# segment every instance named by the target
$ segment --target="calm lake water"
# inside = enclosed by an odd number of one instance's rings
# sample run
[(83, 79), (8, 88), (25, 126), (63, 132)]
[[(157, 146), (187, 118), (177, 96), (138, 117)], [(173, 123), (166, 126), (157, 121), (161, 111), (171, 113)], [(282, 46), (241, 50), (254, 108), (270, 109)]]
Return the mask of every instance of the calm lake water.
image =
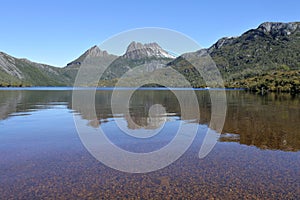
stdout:
[[(168, 167), (150, 173), (136, 174), (127, 173), (112, 169), (99, 162), (86, 150), (78, 136), (74, 123), (73, 114), (81, 119), (85, 125), (94, 129), (102, 128), (106, 130), (107, 137), (121, 148), (134, 152), (150, 152), (161, 148), (171, 141), (181, 121), (186, 120), (181, 117), (181, 110), (177, 99), (173, 93), (167, 90), (156, 90), (152, 89), (136, 91), (130, 100), (130, 115), (135, 123), (131, 123), (126, 114), (113, 115), (110, 106), (112, 90), (97, 90), (95, 99), (96, 105), (97, 120), (90, 118), (90, 112), (72, 109), (72, 90), (67, 88), (32, 88), (30, 89), (10, 89), (0, 90), (0, 199), (98, 199), (102, 198), (109, 199), (118, 198), (139, 199), (206, 199), (210, 198), (225, 199), (300, 199), (300, 97), (286, 94), (270, 94), (263, 96), (232, 90), (226, 91), (228, 107), (226, 120), (222, 134), (213, 150), (203, 159), (199, 159), (198, 153), (209, 124), (211, 115), (211, 104), (208, 91), (204, 90), (195, 91), (199, 102), (200, 112), (199, 118), (195, 120), (189, 119), (190, 123), (196, 123), (199, 128), (194, 142), (184, 155)], [(158, 129), (164, 121), (164, 128), (162, 133), (148, 140), (132, 138), (123, 134), (115, 125), (116, 119), (125, 124), (128, 130), (140, 130), (146, 126), (150, 129)], [(164, 106), (167, 114), (164, 118), (149, 122), (149, 108), (156, 103)], [(145, 132), (145, 127), (141, 133)]]

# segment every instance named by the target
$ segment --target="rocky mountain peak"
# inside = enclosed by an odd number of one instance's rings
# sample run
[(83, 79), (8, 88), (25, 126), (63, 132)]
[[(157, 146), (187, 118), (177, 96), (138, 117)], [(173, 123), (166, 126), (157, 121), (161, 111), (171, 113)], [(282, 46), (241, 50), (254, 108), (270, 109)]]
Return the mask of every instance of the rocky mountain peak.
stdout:
[(127, 48), (126, 52), (123, 56), (124, 58), (133, 59), (139, 59), (147, 57), (166, 58), (171, 58), (171, 59), (175, 58), (175, 57), (171, 55), (166, 51), (163, 49), (156, 43), (155, 42), (151, 43), (141, 44), (143, 43), (132, 41)]
[(96, 45), (92, 47), (85, 52), (86, 56), (97, 57), (107, 56), (108, 55), (107, 51), (103, 51)]
[(273, 36), (283, 36), (290, 35), (300, 30), (300, 23), (298, 22), (283, 23), (279, 22), (267, 22), (263, 23), (256, 29), (262, 31), (267, 34), (271, 34)]
[(77, 67), (87, 58), (102, 57), (115, 56), (108, 53), (108, 52), (104, 50), (104, 51), (100, 49), (97, 45), (95, 45), (89, 49), (83, 54), (78, 58), (75, 60), (67, 64), (67, 67)]
[(133, 41), (133, 42), (130, 43), (127, 48), (126, 53), (140, 49), (144, 48), (144, 45), (142, 43)]
[(266, 37), (267, 36), (274, 39), (278, 39), (283, 36), (284, 37), (291, 36), (295, 34), (300, 32), (300, 22), (291, 22), (287, 23), (277, 22), (264, 22), (255, 29), (252, 29), (243, 33), (241, 37), (224, 37), (220, 39), (208, 49), (208, 52), (211, 53), (215, 50), (222, 48), (224, 46), (232, 45), (233, 44), (239, 42), (243, 39), (249, 41), (254, 41), (258, 38)]

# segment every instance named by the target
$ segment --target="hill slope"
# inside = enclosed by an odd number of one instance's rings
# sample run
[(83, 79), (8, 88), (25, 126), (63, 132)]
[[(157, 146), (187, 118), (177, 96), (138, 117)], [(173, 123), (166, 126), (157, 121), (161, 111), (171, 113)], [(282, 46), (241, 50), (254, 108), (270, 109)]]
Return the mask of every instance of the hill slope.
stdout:
[(144, 44), (137, 42), (133, 42), (129, 44), (124, 55), (121, 56), (114, 60), (105, 72), (102, 79), (104, 80), (117, 79), (121, 77), (125, 73), (129, 70), (134, 68), (138, 66), (143, 66), (148, 72), (152, 72), (158, 69), (165, 67), (167, 63), (171, 61), (175, 58), (166, 51), (161, 48), (157, 43), (152, 43)]
[(38, 63), (32, 62), (26, 59), (21, 59), (15, 58), (7, 54), (0, 52), (0, 86), (58, 86), (65, 85), (70, 81), (65, 77), (61, 76), (61, 69), (47, 65)]
[(215, 61), (225, 78), (225, 79), (230, 80), (246, 78), (256, 75), (260, 75), (264, 72), (272, 70), (293, 70), (300, 69), (300, 22), (288, 23), (273, 23), (267, 22), (260, 25), (257, 29), (253, 29), (246, 32), (239, 37), (233, 38), (224, 38), (220, 40), (210, 48), (208, 50), (211, 56)]
[[(122, 56), (118, 56), (109, 54), (105, 51), (100, 50), (98, 46), (94, 46), (88, 50), (78, 58), (68, 64), (63, 70), (63, 75), (69, 78), (74, 82), (78, 71), (84, 62), (92, 61), (100, 71), (103, 69), (100, 69), (107, 60), (111, 60), (113, 61), (106, 69), (103, 73), (98, 86), (114, 86), (117, 80), (130, 70), (138, 66), (142, 66), (147, 69), (147, 72), (152, 72), (156, 70), (164, 67), (169, 62), (175, 58), (164, 50), (156, 43), (143, 44), (138, 42), (132, 41), (128, 46), (126, 52)], [(88, 81), (88, 79), (94, 79), (96, 78), (86, 77), (88, 82), (92, 85), (94, 85), (93, 81)], [(128, 81), (134, 81), (133, 79)], [(93, 76), (93, 74), (90, 75)]]
[[(73, 85), (76, 76), (79, 69), (83, 62), (89, 58), (93, 58), (98, 62), (100, 67), (102, 61), (110, 60), (114, 60), (111, 64), (105, 71), (99, 83), (100, 86), (113, 86), (121, 76), (137, 66), (143, 66), (146, 72), (151, 75), (143, 77), (160, 78), (162, 73), (165, 74), (164, 78), (171, 82), (176, 82), (173, 72), (168, 74), (166, 70), (172, 68), (181, 73), (190, 82), (193, 87), (206, 87), (205, 83), (196, 68), (189, 63), (185, 58), (191, 56), (200, 55), (204, 52), (209, 54), (216, 64), (225, 82), (225, 87), (246, 88), (250, 90), (263, 90), (296, 92), (300, 92), (300, 22), (280, 23), (266, 22), (254, 29), (247, 31), (238, 37), (222, 38), (209, 48), (200, 50), (196, 52), (187, 53), (175, 58), (166, 51), (161, 48), (157, 43), (144, 44), (133, 42), (128, 46), (125, 54), (121, 56), (112, 55), (105, 51), (100, 50), (97, 46), (91, 48), (78, 58), (68, 64), (63, 68), (57, 68), (42, 64), (32, 62), (25, 59), (18, 59), (0, 52), (0, 86), (22, 86), (26, 85), (35, 86), (46, 86)], [(128, 81), (135, 81), (129, 78)]]
[(67, 64), (67, 66), (62, 69), (62, 76), (67, 77), (69, 80), (69, 82), (72, 86), (74, 82), (78, 71), (81, 66), (82, 66), (83, 62), (84, 62), (92, 58), (98, 61), (99, 62), (101, 62), (101, 60), (107, 60), (105, 59), (113, 60), (118, 58), (118, 56), (111, 54), (110, 54), (106, 51), (104, 51), (100, 50), (98, 46), (95, 45), (83, 53), (83, 54), (73, 61)]
[[(267, 22), (260, 25), (257, 29), (253, 29), (246, 32), (239, 37), (223, 38), (218, 41), (207, 50), (213, 60), (214, 60), (222, 75), (227, 87), (238, 87), (247, 88), (253, 90), (260, 90), (263, 88), (267, 90), (277, 90), (299, 92), (300, 87), (299, 83), (300, 61), (300, 22), (284, 23), (275, 23)], [(181, 72), (192, 82), (194, 87), (201, 87), (204, 83), (201, 79), (199, 73), (181, 56), (168, 65)], [(282, 76), (277, 75), (282, 73)]]

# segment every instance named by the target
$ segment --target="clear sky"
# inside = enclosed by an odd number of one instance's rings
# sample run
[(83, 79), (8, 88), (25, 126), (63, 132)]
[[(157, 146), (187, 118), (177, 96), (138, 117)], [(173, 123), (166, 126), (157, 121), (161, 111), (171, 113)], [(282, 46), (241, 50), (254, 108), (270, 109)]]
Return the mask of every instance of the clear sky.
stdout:
[(249, 29), (255, 28), (261, 23), (267, 21), (279, 21), (283, 22), (300, 21), (300, 0), (286, 0), (282, 1), (270, 0), (254, 0), (250, 1), (234, 0), (193, 0), (169, 1), (165, 0), (137, 1), (124, 0), (120, 1), (110, 0), (43, 0), (0, 0), (0, 16), (1, 20), (0, 39), (0, 50), (16, 57), (24, 57), (34, 61), (62, 67), (79, 56), (91, 46), (100, 44), (106, 39), (120, 32), (135, 28), (148, 27), (159, 27), (171, 29), (184, 33), (194, 39), (203, 47), (208, 47), (222, 37), (227, 36), (237, 36)]

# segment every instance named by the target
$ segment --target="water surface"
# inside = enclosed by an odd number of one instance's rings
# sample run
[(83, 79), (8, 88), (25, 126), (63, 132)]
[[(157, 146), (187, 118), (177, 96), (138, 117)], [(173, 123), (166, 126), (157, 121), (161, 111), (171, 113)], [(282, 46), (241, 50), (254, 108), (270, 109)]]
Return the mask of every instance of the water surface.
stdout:
[[(263, 96), (247, 93), (243, 91), (227, 91), (228, 110), (225, 124), (221, 137), (212, 152), (203, 159), (198, 159), (198, 153), (210, 121), (211, 104), (208, 92), (204, 90), (195, 91), (199, 100), (200, 115), (196, 120), (182, 117), (178, 101), (173, 93), (167, 90), (160, 90), (148, 89), (135, 92), (130, 102), (130, 116), (121, 112), (116, 115), (111, 112), (111, 89), (98, 90), (95, 96), (97, 119), (90, 119), (90, 112), (83, 109), (72, 108), (72, 93), (71, 88), (34, 88), (23, 90), (6, 89), (0, 91), (0, 199), (10, 199), (75, 198), (79, 199), (88, 198), (182, 198), (205, 199), (214, 197), (219, 198), (300, 199), (300, 176), (299, 172), (300, 164), (300, 97), (283, 94), (270, 94)], [(175, 135), (180, 122), (187, 120), (191, 123), (196, 123), (199, 127), (194, 143), (183, 156), (171, 165), (165, 168), (154, 172), (143, 174), (131, 174), (118, 171), (107, 167), (91, 156), (82, 144), (76, 131), (73, 119), (73, 114), (80, 117), (87, 127), (96, 129), (100, 127), (105, 130), (109, 139), (123, 149), (134, 152), (147, 152), (159, 149), (169, 143)], [(116, 119), (124, 123), (128, 130), (137, 131), (141, 134), (146, 134), (148, 130), (158, 129), (164, 124), (162, 131), (157, 135), (146, 140), (134, 138), (122, 133), (115, 124)], [(167, 115), (158, 117), (151, 121), (148, 112), (150, 107), (156, 104), (164, 105)], [(134, 123), (130, 123), (129, 117), (133, 119)]]

